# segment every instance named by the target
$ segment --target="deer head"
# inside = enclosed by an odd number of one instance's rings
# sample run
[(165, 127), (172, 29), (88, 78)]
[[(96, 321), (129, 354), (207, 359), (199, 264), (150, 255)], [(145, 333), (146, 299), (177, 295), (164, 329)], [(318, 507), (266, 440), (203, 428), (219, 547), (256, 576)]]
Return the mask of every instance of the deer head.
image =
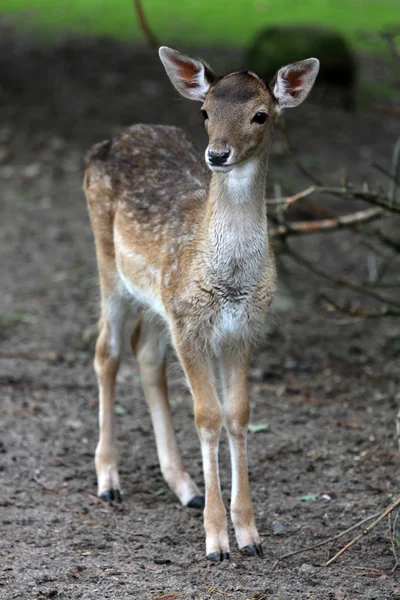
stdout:
[(223, 77), (217, 77), (205, 62), (167, 47), (161, 47), (159, 51), (160, 58), (172, 83), (182, 96), (202, 103), (201, 111), (209, 137), (209, 141), (205, 154), (206, 163), (212, 171), (227, 172), (261, 154), (267, 150), (275, 119), (282, 109), (298, 106), (305, 99), (312, 88), (319, 70), (319, 61), (314, 57), (282, 67), (268, 85), (253, 72), (246, 70), (229, 74)]

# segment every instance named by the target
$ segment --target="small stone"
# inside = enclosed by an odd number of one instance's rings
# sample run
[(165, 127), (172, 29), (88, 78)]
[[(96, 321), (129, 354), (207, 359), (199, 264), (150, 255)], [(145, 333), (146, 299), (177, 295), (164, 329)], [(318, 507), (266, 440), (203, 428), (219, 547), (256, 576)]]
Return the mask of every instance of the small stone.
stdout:
[(66, 425), (72, 429), (75, 430), (80, 429), (83, 425), (82, 421), (78, 420), (70, 419), (66, 421)]
[(51, 197), (47, 196), (45, 196), (41, 198), (39, 202), (39, 206), (44, 209), (48, 209), (51, 208), (52, 204), (52, 200)]
[(311, 574), (313, 573), (318, 569), (312, 565), (305, 563), (303, 563), (300, 567), (300, 572), (308, 574)]
[(327, 494), (324, 494), (320, 496), (320, 499), (325, 501), (329, 501), (328, 502), (332, 500), (331, 496)]
[(33, 163), (23, 168), (21, 172), (22, 176), (28, 179), (32, 179), (38, 176), (40, 172), (42, 166), (38, 163)]
[(285, 531), (285, 526), (281, 523), (278, 521), (273, 521), (271, 526), (273, 531), (274, 535), (282, 535)]

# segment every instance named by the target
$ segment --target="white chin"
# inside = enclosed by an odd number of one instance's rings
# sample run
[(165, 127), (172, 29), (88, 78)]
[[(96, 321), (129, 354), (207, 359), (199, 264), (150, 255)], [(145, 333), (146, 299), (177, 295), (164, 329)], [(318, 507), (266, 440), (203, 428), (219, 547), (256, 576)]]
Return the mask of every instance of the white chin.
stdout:
[(230, 171), (234, 168), (234, 165), (224, 165), (218, 166), (210, 165), (208, 162), (207, 165), (211, 171), (216, 172), (226, 173)]

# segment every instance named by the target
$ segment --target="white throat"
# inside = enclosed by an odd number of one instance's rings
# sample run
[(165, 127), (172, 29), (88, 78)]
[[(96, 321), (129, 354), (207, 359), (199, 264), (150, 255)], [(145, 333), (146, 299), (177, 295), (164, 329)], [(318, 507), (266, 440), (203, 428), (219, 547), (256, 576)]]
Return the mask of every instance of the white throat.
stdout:
[(249, 203), (259, 203), (264, 200), (265, 195), (266, 177), (266, 167), (259, 158), (254, 158), (238, 165), (225, 175), (226, 179), (227, 189), (231, 202), (236, 204)]
[(239, 288), (250, 288), (258, 280), (260, 269), (264, 266), (268, 250), (267, 221), (265, 199), (266, 175), (266, 158), (257, 157), (238, 166), (226, 173), (214, 173), (212, 177), (211, 192), (212, 217), (209, 226), (209, 264), (220, 280)]

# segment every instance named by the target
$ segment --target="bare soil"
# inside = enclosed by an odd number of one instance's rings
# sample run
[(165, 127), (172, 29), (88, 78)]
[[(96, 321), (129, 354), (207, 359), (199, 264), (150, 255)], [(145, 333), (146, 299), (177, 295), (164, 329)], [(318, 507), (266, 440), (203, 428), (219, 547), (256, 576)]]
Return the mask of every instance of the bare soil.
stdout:
[[(371, 514), (384, 510), (399, 492), (398, 455), (394, 421), (400, 400), (399, 321), (356, 321), (324, 311), (318, 295), (331, 287), (289, 261), (281, 261), (281, 276), (290, 292), (291, 310), (274, 309), (268, 340), (253, 358), (250, 383), (252, 424), (268, 426), (249, 434), (249, 466), (256, 516), (266, 555), (264, 560), (243, 558), (231, 538), (231, 561), (215, 567), (205, 561), (201, 513), (181, 507), (164, 483), (159, 470), (151, 425), (133, 360), (127, 353), (118, 378), (117, 424), (124, 500), (122, 506), (107, 506), (97, 498), (93, 458), (97, 437), (97, 391), (92, 365), (98, 310), (98, 292), (94, 247), (81, 186), (82, 156), (89, 146), (133, 122), (177, 123), (192, 133), (201, 148), (205, 143), (197, 107), (177, 98), (155, 57), (149, 51), (104, 40), (63, 42), (46, 48), (8, 35), (1, 40), (0, 153), (1, 217), (0, 375), (2, 428), (1, 442), (1, 563), (0, 598), (141, 599), (395, 600), (400, 597), (399, 570), (392, 572), (394, 564), (387, 519), (329, 569), (320, 565), (352, 535), (332, 545), (294, 556), (271, 568), (279, 556), (337, 534)], [(329, 105), (315, 105), (311, 101), (287, 115), (289, 133), (306, 164), (327, 182), (337, 182), (344, 165), (354, 181), (383, 182), (383, 176), (370, 168), (372, 157), (388, 165), (399, 122), (364, 109), (349, 114)], [(171, 368), (170, 398), (177, 432), (189, 471), (202, 486), (201, 458), (192, 415), (192, 403), (176, 367)], [(348, 274), (368, 262), (367, 249), (354, 245), (354, 236), (337, 234), (297, 241), (311, 256)], [(271, 160), (270, 187), (279, 182), (285, 194), (306, 184), (285, 154), (283, 140), (276, 135)], [(226, 506), (229, 502), (230, 469), (226, 438), (221, 439), (221, 476)], [(239, 53), (218, 49), (204, 55), (220, 65), (234, 63)], [(371, 60), (369, 72), (381, 72)]]

